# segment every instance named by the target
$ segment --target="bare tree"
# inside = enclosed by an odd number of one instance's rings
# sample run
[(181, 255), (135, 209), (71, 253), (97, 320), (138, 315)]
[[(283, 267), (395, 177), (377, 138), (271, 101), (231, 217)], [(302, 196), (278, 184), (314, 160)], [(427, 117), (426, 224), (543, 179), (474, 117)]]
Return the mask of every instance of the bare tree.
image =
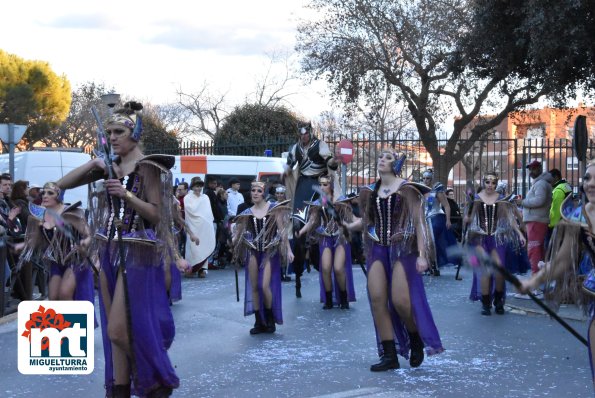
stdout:
[(204, 82), (198, 91), (190, 93), (184, 92), (180, 87), (177, 91), (178, 99), (177, 105), (182, 108), (177, 111), (174, 118), (188, 137), (191, 135), (198, 136), (205, 136), (212, 139), (218, 134), (225, 119), (229, 113), (225, 100), (226, 94), (215, 93), (210, 90), (207, 82)]
[[(289, 97), (297, 93), (293, 91), (289, 91), (288, 87), (290, 83), (297, 80), (297, 78), (291, 68), (290, 56), (288, 53), (274, 52), (268, 55), (268, 64), (263, 74), (257, 77), (256, 89), (253, 95), (255, 104), (273, 108), (280, 106), (291, 106), (288, 100)], [(280, 70), (280, 73), (276, 72)]]

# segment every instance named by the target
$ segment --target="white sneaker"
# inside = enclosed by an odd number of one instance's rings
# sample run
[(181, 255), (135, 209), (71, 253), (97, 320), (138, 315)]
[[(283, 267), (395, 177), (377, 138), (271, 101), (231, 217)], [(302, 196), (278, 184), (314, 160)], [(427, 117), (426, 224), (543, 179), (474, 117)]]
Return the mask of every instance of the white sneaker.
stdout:
[(526, 294), (516, 293), (513, 296), (514, 298), (519, 299), (523, 299), (527, 300), (531, 298)]
[(543, 292), (539, 289), (537, 289), (532, 292), (535, 297), (538, 298), (543, 298)]

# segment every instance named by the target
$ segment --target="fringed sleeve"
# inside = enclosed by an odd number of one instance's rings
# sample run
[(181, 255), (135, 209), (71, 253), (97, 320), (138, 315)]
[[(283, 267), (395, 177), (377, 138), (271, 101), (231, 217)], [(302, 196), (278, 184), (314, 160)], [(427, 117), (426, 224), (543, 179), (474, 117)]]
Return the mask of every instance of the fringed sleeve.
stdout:
[(249, 208), (239, 215), (235, 217), (235, 227), (232, 238), (233, 262), (236, 264), (242, 264), (243, 260), (246, 258), (248, 249), (244, 241), (244, 235), (247, 230), (248, 224), (251, 218), (249, 211)]
[(403, 246), (408, 247), (412, 252), (416, 247), (419, 257), (427, 259), (428, 263), (435, 261), (434, 243), (431, 226), (425, 216), (425, 201), (424, 194), (418, 189), (417, 184), (407, 183), (400, 188), (400, 192), (403, 198), (403, 203), (402, 214), (399, 216), (395, 214), (398, 218), (397, 233), (402, 231), (403, 237), (403, 244), (397, 242), (397, 246)]
[(518, 224), (515, 211), (517, 205), (505, 200), (497, 201), (498, 211), (498, 219), (495, 233), (496, 243), (499, 245), (509, 245), (515, 252), (519, 252), (521, 248), (518, 231)]
[(267, 223), (265, 233), (265, 242), (271, 242), (270, 246), (272, 251), (279, 250), (284, 260), (287, 258), (287, 249), (289, 246), (289, 236), (288, 232), (291, 227), (290, 217), (292, 210), (288, 202), (282, 202), (269, 209), (268, 214), (272, 222)]
[[(337, 215), (343, 224), (347, 224), (353, 222), (353, 210), (351, 205), (349, 201), (338, 201), (334, 204)], [(339, 239), (341, 244), (348, 243), (350, 240), (350, 233), (346, 228), (342, 228), (340, 237)]]
[(562, 303), (576, 303), (587, 313), (591, 297), (582, 288), (582, 277), (579, 270), (579, 265), (586, 250), (582, 238), (582, 234), (586, 233), (580, 223), (563, 220), (558, 223), (551, 237), (546, 256), (546, 265), (543, 270), (543, 280), (546, 285), (544, 292), (545, 298), (556, 308)]
[(42, 220), (39, 219), (31, 215), (28, 219), (27, 226), (28, 226), (25, 237), (25, 245), (17, 263), (17, 270), (20, 270), (23, 264), (31, 261), (32, 259), (37, 258), (42, 259), (43, 254), (47, 248), (48, 244), (47, 240), (42, 236), (41, 229)]
[(173, 253), (168, 249), (175, 240), (172, 229), (173, 223), (173, 215), (171, 201), (172, 194), (171, 192), (173, 184), (172, 179), (172, 175), (168, 167), (162, 162), (160, 157), (149, 156), (140, 160), (137, 165), (137, 171), (143, 182), (143, 189), (141, 195), (141, 199), (156, 206), (160, 219), (158, 223), (153, 226), (156, 238), (157, 252), (162, 253), (164, 262), (169, 263), (174, 262)]

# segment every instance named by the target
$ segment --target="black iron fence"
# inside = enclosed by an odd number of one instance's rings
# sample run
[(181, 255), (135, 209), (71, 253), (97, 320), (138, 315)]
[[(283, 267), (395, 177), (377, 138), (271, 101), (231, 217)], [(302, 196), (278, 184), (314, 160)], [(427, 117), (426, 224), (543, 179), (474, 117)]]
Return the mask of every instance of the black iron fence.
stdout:
[[(559, 169), (562, 175), (576, 190), (580, 182), (579, 164), (573, 153), (572, 139), (512, 139), (490, 138), (475, 142), (471, 149), (465, 154), (462, 160), (456, 163), (449, 173), (448, 186), (454, 188), (457, 200), (463, 200), (466, 191), (471, 184), (477, 187), (486, 172), (496, 172), (502, 181), (507, 184), (507, 191), (525, 195), (531, 183), (526, 165), (533, 160), (542, 161), (544, 170)], [(347, 192), (355, 192), (358, 187), (371, 183), (377, 179), (376, 172), (377, 159), (383, 148), (391, 148), (397, 152), (405, 152), (408, 157), (404, 166), (403, 175), (412, 181), (421, 181), (421, 174), (427, 169), (432, 167), (433, 161), (419, 139), (385, 140), (353, 137), (348, 137), (354, 146), (353, 160), (347, 167), (347, 175), (346, 186)], [(228, 144), (224, 145), (216, 145), (212, 142), (187, 142), (180, 144), (179, 148), (163, 148), (155, 152), (177, 155), (216, 155), (270, 156), (279, 157), (296, 141), (284, 139), (272, 139), (265, 142), (257, 142), (247, 145)], [(587, 155), (588, 159), (595, 158), (595, 142), (589, 141)], [(341, 138), (331, 138), (326, 140), (333, 151)], [(450, 156), (445, 151), (447, 139), (437, 141), (445, 156)]]

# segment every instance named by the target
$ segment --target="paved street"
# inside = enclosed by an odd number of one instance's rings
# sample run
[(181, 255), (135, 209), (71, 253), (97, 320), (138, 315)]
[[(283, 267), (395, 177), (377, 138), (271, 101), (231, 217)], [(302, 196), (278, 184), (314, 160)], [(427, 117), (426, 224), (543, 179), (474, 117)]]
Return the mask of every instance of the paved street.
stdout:
[[(365, 292), (365, 279), (358, 266), (354, 271), (358, 301), (348, 311), (336, 309), (323, 311), (318, 300), (318, 274), (313, 270), (303, 278), (303, 299), (295, 299), (293, 283), (283, 283), (284, 325), (278, 327), (274, 335), (249, 336), (254, 317), (243, 318), (243, 300), (236, 303), (233, 270), (210, 271), (207, 279), (183, 279), (183, 300), (173, 306), (177, 332), (170, 354), (182, 383), (175, 397), (373, 397), (589, 397), (593, 396), (586, 348), (560, 326), (545, 316), (521, 310), (531, 304), (525, 300), (508, 299), (515, 308), (504, 316), (483, 317), (479, 313), (481, 304), (469, 302), (470, 274), (464, 271), (464, 281), (454, 281), (454, 269), (446, 270), (441, 277), (425, 279), (429, 299), (446, 352), (427, 359), (420, 368), (413, 369), (400, 357), (402, 369), (383, 373), (371, 373), (368, 366), (377, 361), (372, 320)], [(99, 329), (95, 338), (96, 361), (94, 374), (87, 376), (24, 376), (18, 372), (16, 364), (16, 320), (0, 324), (0, 344), (3, 359), (0, 363), (0, 397), (103, 397), (103, 354)], [(587, 324), (584, 320), (569, 320), (570, 324), (585, 336)], [(581, 319), (579, 312), (566, 309), (569, 318)]]

